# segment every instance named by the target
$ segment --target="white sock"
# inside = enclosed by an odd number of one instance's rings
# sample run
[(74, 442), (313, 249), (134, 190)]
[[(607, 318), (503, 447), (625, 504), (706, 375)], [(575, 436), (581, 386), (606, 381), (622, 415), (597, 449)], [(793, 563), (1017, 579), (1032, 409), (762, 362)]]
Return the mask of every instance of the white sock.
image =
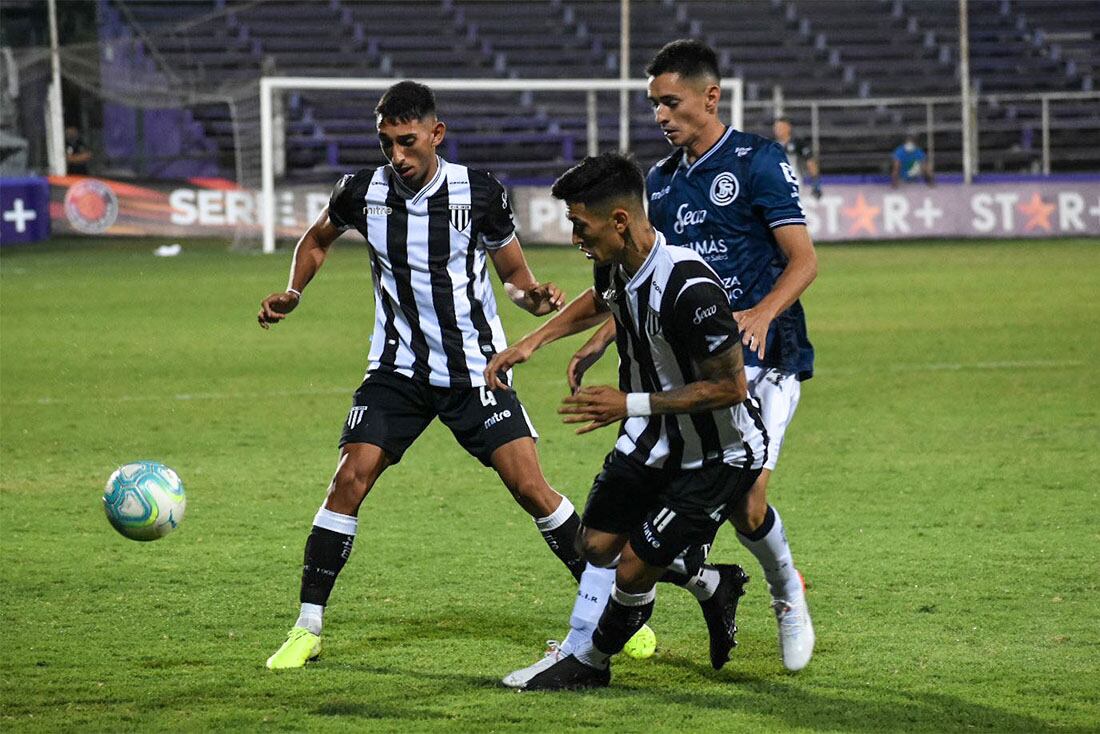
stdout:
[(570, 631), (560, 647), (563, 654), (567, 656), (583, 645), (590, 642), (600, 617), (611, 594), (616, 572), (615, 568), (603, 568), (587, 564), (582, 574), (570, 620)]
[(324, 607), (321, 605), (306, 603), (302, 603), (299, 617), (295, 624), (296, 627), (304, 627), (314, 634), (320, 635), (322, 630)]
[(751, 538), (738, 532), (737, 536), (743, 546), (751, 552), (761, 565), (771, 592), (773, 599), (789, 600), (797, 597), (801, 590), (801, 581), (796, 571), (783, 524), (778, 512), (769, 504), (763, 525)]
[(322, 505), (319, 509), (314, 518), (313, 525), (335, 532), (346, 535), (355, 536), (357, 532), (358, 517), (354, 516), (345, 515), (331, 511), (326, 508)]
[(596, 668), (601, 670), (607, 668), (611, 657), (597, 650), (590, 639), (588, 641), (576, 649), (572, 654), (581, 662), (591, 667)]
[(574, 514), (575, 510), (574, 506), (567, 497), (562, 496), (561, 501), (556, 509), (548, 516), (541, 518), (535, 518), (535, 522), (538, 529), (544, 532), (553, 530), (559, 527)]
[(717, 589), (719, 585), (721, 577), (717, 569), (711, 566), (703, 566), (697, 574), (688, 582), (681, 587), (689, 591), (700, 601), (705, 601), (711, 598)]

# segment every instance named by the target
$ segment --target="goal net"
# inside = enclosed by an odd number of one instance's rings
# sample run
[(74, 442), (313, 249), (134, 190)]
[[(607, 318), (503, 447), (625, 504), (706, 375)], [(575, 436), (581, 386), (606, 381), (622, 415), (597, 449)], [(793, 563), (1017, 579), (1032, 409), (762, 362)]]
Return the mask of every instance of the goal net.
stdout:
[[(441, 119), (449, 126), (439, 153), (446, 159), (494, 173), (512, 192), (545, 189), (555, 177), (585, 156), (610, 149), (632, 152), (644, 166), (668, 154), (670, 149), (653, 122), (645, 94), (645, 80), (583, 79), (418, 79), (434, 90)], [(297, 237), (327, 203), (329, 190), (341, 174), (385, 163), (378, 145), (373, 108), (382, 92), (398, 80), (390, 78), (355, 78), (263, 77), (259, 83), (262, 243), (263, 252), (273, 252), (279, 240)], [(741, 79), (723, 79), (724, 102), (733, 126), (742, 127), (743, 93)], [(536, 224), (545, 204), (516, 197), (515, 206), (521, 229)]]

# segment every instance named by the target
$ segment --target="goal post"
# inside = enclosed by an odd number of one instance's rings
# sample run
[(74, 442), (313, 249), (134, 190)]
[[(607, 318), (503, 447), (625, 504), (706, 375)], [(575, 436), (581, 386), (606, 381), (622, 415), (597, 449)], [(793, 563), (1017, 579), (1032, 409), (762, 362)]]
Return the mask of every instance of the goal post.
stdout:
[[(275, 119), (275, 94), (286, 91), (328, 90), (382, 91), (400, 80), (389, 78), (261, 77), (260, 82), (261, 183), (262, 250), (266, 253), (274, 253), (276, 243), (275, 196), (276, 130)], [(577, 92), (587, 95), (578, 100), (578, 106), (586, 107), (589, 120), (587, 131), (587, 150), (590, 155), (598, 149), (595, 92), (624, 92), (646, 90), (646, 80), (598, 79), (416, 79), (437, 91), (466, 92)], [(731, 125), (737, 129), (743, 129), (743, 81), (739, 78), (726, 78), (720, 82), (728, 97)], [(629, 150), (629, 127), (630, 111), (624, 95), (620, 101), (619, 150)]]

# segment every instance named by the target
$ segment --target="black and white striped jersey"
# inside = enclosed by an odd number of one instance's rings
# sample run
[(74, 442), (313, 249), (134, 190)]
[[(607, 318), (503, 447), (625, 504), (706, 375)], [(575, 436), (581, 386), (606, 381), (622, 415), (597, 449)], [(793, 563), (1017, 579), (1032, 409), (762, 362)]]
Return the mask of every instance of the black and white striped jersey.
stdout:
[(333, 189), (328, 212), (330, 221), (341, 229), (355, 228), (366, 238), (370, 253), (375, 300), (375, 316), (368, 370), (394, 372), (441, 387), (475, 387), (484, 385), (483, 371), (493, 354), (507, 347), (487, 269), (487, 252), (510, 243), (515, 229), (511, 207), (502, 185), (488, 173), (439, 160), (438, 173), (418, 192), (409, 190), (389, 166), (364, 170), (343, 177)]
[[(648, 257), (632, 278), (616, 264), (595, 267), (595, 294), (610, 307), (616, 321), (619, 358), (619, 388), (626, 392), (655, 392), (673, 389), (698, 380), (696, 364), (729, 349), (741, 347), (738, 332), (722, 282), (700, 255), (688, 248), (668, 246), (661, 233)], [(629, 417), (622, 422), (615, 449), (651, 467), (693, 469), (719, 462), (755, 469), (763, 465), (767, 440), (758, 405), (750, 397), (740, 404), (726, 409), (689, 414)]]

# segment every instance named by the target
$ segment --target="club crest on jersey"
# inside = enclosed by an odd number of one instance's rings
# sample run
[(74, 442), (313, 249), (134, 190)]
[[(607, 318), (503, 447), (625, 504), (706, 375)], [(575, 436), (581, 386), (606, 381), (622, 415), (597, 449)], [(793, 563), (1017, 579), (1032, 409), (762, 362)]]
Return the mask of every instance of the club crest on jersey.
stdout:
[(355, 429), (362, 421), (367, 410), (367, 406), (355, 406), (350, 409), (346, 424), (349, 429)]
[(661, 329), (660, 313), (651, 306), (648, 306), (645, 316), (644, 325), (645, 332), (648, 336), (652, 337), (660, 333)]
[(717, 175), (713, 180), (710, 188), (709, 195), (711, 202), (718, 206), (726, 206), (733, 202), (737, 197), (739, 193), (739, 183), (735, 175), (731, 172), (725, 171)]
[(449, 204), (450, 216), (450, 221), (451, 225), (455, 230), (460, 232), (465, 230), (469, 226), (471, 205), (466, 204)]

